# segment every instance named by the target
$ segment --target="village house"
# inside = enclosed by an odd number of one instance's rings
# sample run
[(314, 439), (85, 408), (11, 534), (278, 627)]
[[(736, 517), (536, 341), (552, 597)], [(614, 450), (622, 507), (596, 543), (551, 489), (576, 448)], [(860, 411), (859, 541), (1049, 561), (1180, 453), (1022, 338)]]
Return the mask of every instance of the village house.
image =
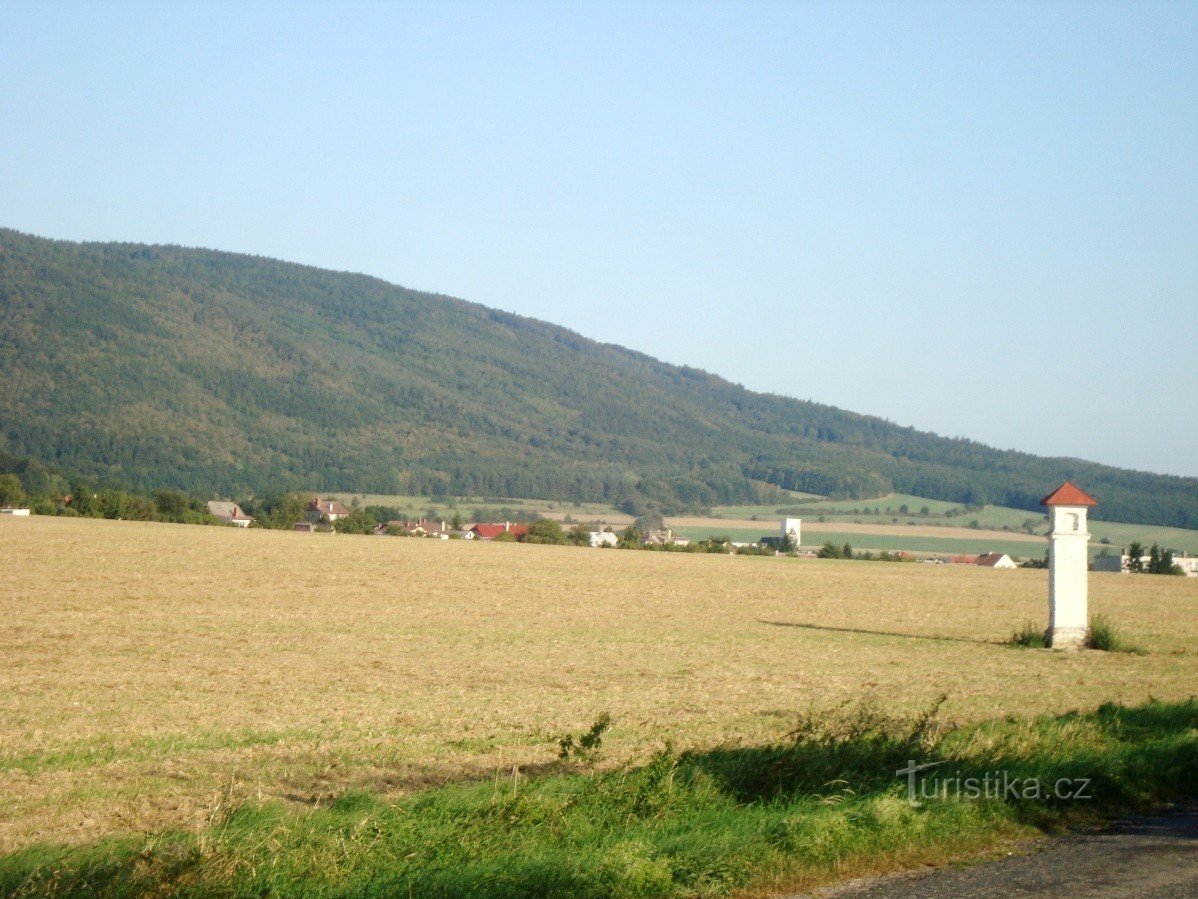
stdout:
[(602, 546), (611, 547), (617, 547), (619, 540), (617, 535), (610, 531), (592, 531), (588, 533), (588, 545), (591, 547), (598, 547)]
[(404, 520), (391, 520), (376, 526), (373, 532), (377, 535), (386, 535), (395, 531), (400, 531), (409, 536), (442, 539), (456, 538), (461, 539), (475, 539), (475, 535), (472, 531), (454, 530), (444, 521), (439, 521), (422, 518), (416, 521)]
[(422, 536), (429, 538), (445, 540), (450, 539), (453, 533), (448, 527), (445, 522), (438, 522), (425, 530)]
[(673, 531), (669, 527), (664, 529), (648, 531), (641, 536), (641, 544), (645, 546), (660, 546), (673, 545), (681, 547), (689, 546), (690, 540), (679, 538), (675, 538)]
[(207, 506), (208, 512), (218, 519), (230, 525), (242, 528), (248, 527), (252, 523), (253, 518), (245, 514), (237, 503), (229, 501), (208, 501)]
[(1001, 569), (1013, 569), (1019, 567), (1007, 554), (991, 552), (979, 555), (966, 554), (948, 557), (947, 562), (951, 564), (964, 564)]
[(492, 540), (504, 533), (510, 533), (518, 540), (527, 535), (531, 529), (527, 526), (506, 522), (502, 524), (490, 523), (477, 523), (469, 530), (475, 535), (475, 539)]
[(400, 523), (400, 527), (414, 536), (433, 536), (448, 532), (446, 522), (422, 518), (416, 521), (405, 521)]
[(1174, 565), (1179, 566), (1188, 577), (1198, 577), (1198, 557), (1186, 555), (1174, 555), (1172, 560)]
[(322, 521), (334, 522), (350, 515), (350, 510), (337, 500), (327, 500), (318, 498), (309, 503), (308, 510), (310, 515)]
[(640, 541), (643, 546), (663, 546), (669, 543), (673, 542), (672, 533), (668, 528), (663, 530), (650, 530), (641, 535)]

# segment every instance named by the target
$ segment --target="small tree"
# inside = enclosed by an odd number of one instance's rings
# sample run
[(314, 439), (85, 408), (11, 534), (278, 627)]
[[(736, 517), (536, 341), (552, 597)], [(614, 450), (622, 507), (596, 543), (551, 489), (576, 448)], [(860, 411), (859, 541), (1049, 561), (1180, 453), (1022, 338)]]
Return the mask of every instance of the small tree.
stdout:
[(0, 506), (11, 507), (21, 505), (25, 500), (25, 493), (20, 480), (14, 473), (0, 474)]
[(588, 546), (590, 540), (588, 527), (584, 524), (577, 524), (566, 533), (566, 538), (569, 543), (578, 546)]
[(156, 513), (156, 517), (163, 521), (174, 522), (183, 522), (187, 519), (190, 508), (190, 504), (188, 496), (180, 491), (163, 489), (158, 491), (154, 495), (154, 505)]
[(70, 506), (79, 516), (94, 517), (99, 517), (102, 512), (96, 495), (92, 487), (84, 483), (74, 482), (71, 486), (70, 497)]
[(242, 503), (242, 509), (256, 518), (253, 526), (258, 527), (287, 530), (292, 530), (296, 524), (307, 516), (308, 505), (312, 498), (309, 494), (295, 492), (291, 493), (267, 495), (253, 502)]
[(1142, 573), (1144, 570), (1142, 559), (1143, 551), (1143, 545), (1137, 541), (1133, 541), (1129, 545), (1127, 549), (1128, 560), (1127, 565), (1128, 571), (1134, 573)]
[(1173, 550), (1162, 549), (1154, 543), (1150, 552), (1150, 560), (1148, 568), (1148, 573), (1165, 575), (1184, 574), (1183, 570), (1173, 562)]
[(121, 490), (110, 488), (101, 492), (98, 500), (104, 518), (116, 520), (130, 520), (136, 518), (135, 499), (131, 494)]
[(640, 544), (640, 531), (633, 525), (626, 528), (619, 536), (617, 543), (617, 548), (627, 549), (638, 548)]
[(333, 525), (333, 529), (338, 533), (349, 534), (371, 534), (378, 523), (373, 516), (359, 508), (354, 508), (346, 517), (338, 519)]
[(560, 524), (556, 520), (541, 518), (532, 523), (524, 542), (534, 544), (546, 544), (561, 545), (566, 543), (566, 536)]

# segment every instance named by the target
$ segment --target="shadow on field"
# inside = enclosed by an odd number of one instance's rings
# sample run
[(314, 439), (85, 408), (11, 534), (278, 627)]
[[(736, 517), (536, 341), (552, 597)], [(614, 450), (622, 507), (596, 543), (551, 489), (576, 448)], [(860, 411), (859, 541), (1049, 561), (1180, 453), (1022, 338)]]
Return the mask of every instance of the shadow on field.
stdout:
[(897, 783), (895, 772), (908, 764), (911, 758), (926, 758), (937, 750), (942, 740), (943, 723), (939, 718), (939, 709), (947, 697), (943, 697), (917, 717), (893, 717), (882, 710), (869, 698), (848, 701), (833, 712), (801, 715), (794, 729), (781, 740), (766, 745), (723, 747), (681, 755), (679, 768), (712, 779), (721, 793), (748, 804), (806, 796), (834, 802), (847, 797), (889, 792)]
[(1003, 645), (1001, 642), (976, 638), (957, 636), (917, 634), (859, 628), (824, 625), (805, 622), (787, 622), (758, 619), (758, 623), (765, 624), (770, 626), (869, 635), (936, 641), (962, 642), (987, 645)]
[(709, 778), (721, 793), (748, 805), (803, 797), (828, 805), (871, 796), (903, 794), (907, 779), (899, 773), (915, 762), (934, 762), (927, 772), (934, 777), (947, 774), (950, 783), (1001, 772), (1008, 780), (1052, 786), (1066, 780), (1076, 784), (1086, 781), (1085, 801), (1047, 791), (1043, 795), (993, 796), (1010, 807), (1016, 819), (1041, 826), (1068, 806), (1079, 812), (1146, 807), (1158, 802), (1198, 800), (1198, 700), (1168, 703), (1153, 701), (1133, 708), (1108, 702), (1096, 710), (1030, 719), (1013, 719), (963, 727), (948, 724), (939, 715), (945, 696), (918, 716), (892, 716), (867, 699), (849, 701), (834, 711), (802, 715), (787, 737), (767, 745), (722, 747), (679, 755), (678, 770), (685, 775)]

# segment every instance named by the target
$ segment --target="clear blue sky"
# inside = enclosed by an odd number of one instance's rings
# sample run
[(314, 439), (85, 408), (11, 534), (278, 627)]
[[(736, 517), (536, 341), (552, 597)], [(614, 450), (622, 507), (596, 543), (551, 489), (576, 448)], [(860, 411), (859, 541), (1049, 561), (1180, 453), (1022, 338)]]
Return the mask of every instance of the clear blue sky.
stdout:
[(812, 399), (996, 446), (1198, 476), (1198, 3), (480, 3), (0, 3), (0, 224), (49, 237), (185, 244), (254, 253), (363, 273), (560, 323), (581, 333), (715, 372), (752, 388)]

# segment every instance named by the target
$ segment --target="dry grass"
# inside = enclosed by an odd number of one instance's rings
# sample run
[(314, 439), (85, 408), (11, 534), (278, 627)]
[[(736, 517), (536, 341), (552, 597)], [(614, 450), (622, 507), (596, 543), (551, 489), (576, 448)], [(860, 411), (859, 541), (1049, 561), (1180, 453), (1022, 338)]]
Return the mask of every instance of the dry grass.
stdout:
[(1092, 610), (1105, 614), (1150, 655), (1016, 651), (1002, 645), (1018, 623), (1045, 618), (1046, 572), (633, 552), (290, 533), (67, 519), (0, 520), (0, 659), (0, 852), (41, 840), (80, 841), (105, 833), (200, 825), (230, 801), (257, 795), (316, 803), (352, 787), (395, 793), (425, 784), (552, 761), (562, 733), (583, 731), (605, 710), (614, 720), (603, 746), (608, 762), (646, 755), (670, 737), (680, 747), (775, 737), (803, 710), (869, 691), (881, 702), (915, 711), (947, 691), (949, 715), (960, 719), (1093, 707), (1106, 700), (1182, 699), (1197, 693), (1198, 584), (1191, 579), (1092, 575)]

